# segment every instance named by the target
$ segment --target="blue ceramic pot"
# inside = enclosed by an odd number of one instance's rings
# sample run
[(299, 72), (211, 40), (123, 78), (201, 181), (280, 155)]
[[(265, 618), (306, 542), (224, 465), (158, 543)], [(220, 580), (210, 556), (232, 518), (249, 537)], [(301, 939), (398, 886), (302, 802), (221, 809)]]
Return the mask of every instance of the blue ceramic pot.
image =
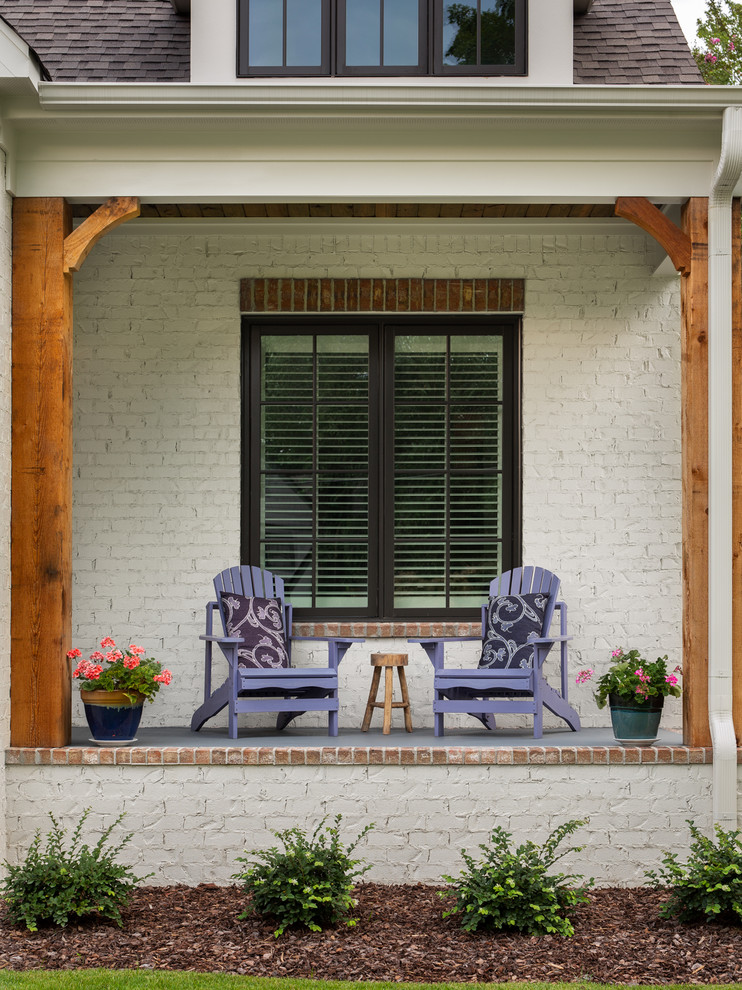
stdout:
[(88, 724), (93, 740), (103, 745), (125, 745), (133, 743), (141, 720), (144, 696), (138, 695), (133, 703), (124, 692), (118, 691), (109, 692), (99, 690), (95, 691), (80, 691)]
[(614, 735), (619, 743), (626, 746), (647, 746), (652, 744), (657, 738), (665, 696), (653, 697), (642, 702), (638, 702), (632, 697), (609, 694), (609, 701), (611, 718)]

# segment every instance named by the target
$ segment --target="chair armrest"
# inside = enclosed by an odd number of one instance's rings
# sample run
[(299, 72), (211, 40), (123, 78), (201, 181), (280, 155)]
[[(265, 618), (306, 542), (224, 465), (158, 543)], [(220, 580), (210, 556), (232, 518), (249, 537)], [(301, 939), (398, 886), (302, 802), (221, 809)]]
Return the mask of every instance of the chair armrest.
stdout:
[(332, 642), (340, 644), (346, 644), (350, 645), (357, 642), (365, 642), (365, 638), (350, 638), (340, 637), (318, 636), (291, 636), (292, 642), (306, 642), (310, 641), (327, 642)]
[(530, 640), (528, 642), (535, 645), (552, 644), (559, 642), (566, 642), (570, 641), (575, 637), (564, 635), (555, 635), (553, 636), (543, 637)]
[(309, 641), (324, 642), (328, 643), (328, 663), (330, 667), (336, 670), (348, 649), (356, 642), (364, 642), (364, 638), (354, 638), (322, 637), (319, 636), (315, 637), (293, 637), (291, 642), (305, 642)]
[(229, 645), (243, 643), (244, 639), (240, 637), (226, 637), (214, 635), (200, 635), (199, 639), (203, 641)]
[(426, 638), (409, 638), (408, 642), (412, 643), (427, 644), (431, 644), (440, 642), (444, 643), (449, 642), (482, 641), (482, 636), (462, 636), (460, 637), (448, 637)]
[(444, 644), (448, 642), (482, 641), (480, 636), (468, 636), (466, 637), (413, 638), (408, 639), (408, 643), (418, 643), (424, 650), (436, 671), (444, 669)]

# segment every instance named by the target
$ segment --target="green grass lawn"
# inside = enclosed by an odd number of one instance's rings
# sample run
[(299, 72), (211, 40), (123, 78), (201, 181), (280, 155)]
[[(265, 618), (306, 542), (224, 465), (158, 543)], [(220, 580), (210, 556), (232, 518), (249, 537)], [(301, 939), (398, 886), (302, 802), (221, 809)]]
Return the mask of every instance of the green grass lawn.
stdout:
[[(474, 985), (480, 990), (501, 990), (506, 986), (508, 990), (615, 990), (626, 990), (625, 986), (584, 982), (576, 983), (534, 983), (480, 984), (440, 983), (351, 982), (291, 979), (263, 979), (244, 976), (155, 971), (77, 970), (73, 971), (58, 971), (0, 972), (0, 988), (14, 990), (391, 990), (396, 987), (405, 990), (470, 990)], [(661, 990), (698, 990), (697, 985), (664, 986)], [(724, 990), (742, 990), (742, 984), (727, 984)]]

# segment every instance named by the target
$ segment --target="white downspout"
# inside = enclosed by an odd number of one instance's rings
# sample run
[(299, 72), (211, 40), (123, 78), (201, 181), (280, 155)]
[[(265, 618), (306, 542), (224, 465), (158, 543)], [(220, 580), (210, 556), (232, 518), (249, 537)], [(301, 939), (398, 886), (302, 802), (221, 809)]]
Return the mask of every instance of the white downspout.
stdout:
[(732, 244), (731, 206), (734, 190), (742, 174), (742, 109), (728, 106), (724, 111), (720, 162), (710, 192), (709, 205), (708, 310), (708, 348), (709, 506), (709, 627), (708, 660), (709, 718), (713, 750), (712, 801), (713, 821), (727, 828), (737, 828), (737, 778), (736, 741), (732, 712), (732, 606), (734, 590), (732, 584)]

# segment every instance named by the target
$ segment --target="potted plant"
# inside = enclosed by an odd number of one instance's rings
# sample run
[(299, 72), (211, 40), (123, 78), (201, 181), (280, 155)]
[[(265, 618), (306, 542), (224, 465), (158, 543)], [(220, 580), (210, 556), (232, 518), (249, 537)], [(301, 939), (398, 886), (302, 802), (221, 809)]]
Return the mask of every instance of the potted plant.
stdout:
[[(670, 674), (667, 668), (668, 656), (661, 657), (654, 661), (644, 660), (638, 650), (633, 649), (627, 652), (620, 648), (612, 652), (612, 663), (608, 671), (599, 678), (594, 696), (598, 707), (602, 709), (609, 703), (613, 730), (617, 741), (623, 745), (650, 745), (656, 740), (665, 697), (669, 695), (679, 697), (681, 693), (679, 678), (681, 668), (677, 665)], [(592, 679), (594, 672), (591, 668), (578, 672), (576, 683), (580, 684)]]
[(93, 651), (88, 659), (83, 659), (80, 649), (72, 649), (66, 654), (69, 660), (79, 660), (72, 676), (79, 681), (80, 694), (93, 741), (101, 745), (125, 745), (134, 743), (145, 699), (153, 700), (163, 684), (170, 684), (172, 676), (170, 670), (163, 670), (161, 664), (153, 658), (145, 657), (145, 648), (132, 644), (123, 650), (117, 647), (113, 639), (106, 636), (100, 644), (102, 651)]

